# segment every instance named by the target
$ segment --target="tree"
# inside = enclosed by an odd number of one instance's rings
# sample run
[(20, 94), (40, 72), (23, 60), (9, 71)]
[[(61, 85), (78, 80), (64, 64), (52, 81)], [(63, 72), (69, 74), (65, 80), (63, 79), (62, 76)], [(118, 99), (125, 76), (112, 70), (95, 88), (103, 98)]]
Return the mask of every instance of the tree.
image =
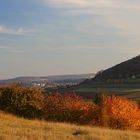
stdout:
[(1, 109), (7, 112), (13, 113), (20, 116), (30, 118), (34, 118), (38, 117), (39, 118), (41, 116), (44, 103), (44, 94), (42, 89), (38, 88), (32, 88), (24, 87), (20, 85), (9, 85), (0, 88), (0, 109)]

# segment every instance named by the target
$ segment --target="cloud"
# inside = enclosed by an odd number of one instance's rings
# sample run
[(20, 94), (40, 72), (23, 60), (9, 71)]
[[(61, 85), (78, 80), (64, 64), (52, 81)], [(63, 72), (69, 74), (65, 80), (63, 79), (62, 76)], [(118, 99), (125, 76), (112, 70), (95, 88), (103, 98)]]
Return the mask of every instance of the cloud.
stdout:
[(110, 0), (42, 0), (40, 1), (44, 3), (42, 4), (47, 4), (48, 6), (48, 4), (52, 5), (56, 7), (65, 7), (63, 8), (68, 7), (87, 7), (95, 5), (97, 6), (98, 5), (102, 5), (106, 4), (104, 5), (108, 4), (108, 1)]
[(24, 49), (23, 51), (22, 49), (18, 47), (8, 46), (1, 46), (0, 44), (0, 50), (1, 52), (12, 53), (24, 53)]
[(140, 10), (140, 5), (139, 7), (140, 1), (138, 0), (122, 0), (124, 1), (120, 0), (36, 0), (40, 3), (43, 3), (44, 6), (46, 4), (47, 6), (50, 5), (54, 7), (65, 8), (83, 8), (83, 9), (87, 8), (86, 10), (88, 10), (88, 8), (130, 8), (137, 10)]
[(43, 2), (49, 4), (47, 3), (57, 6), (75, 6), (73, 5), (78, 6), (86, 7), (89, 6), (104, 6), (102, 5), (106, 6), (112, 4), (112, 1), (114, 0), (42, 0)]
[[(87, 46), (91, 46), (91, 48), (101, 48), (104, 50), (109, 50), (108, 47), (113, 50), (117, 49), (115, 50), (126, 52), (135, 53), (137, 52), (133, 50), (138, 50), (140, 43), (139, 41), (140, 29), (138, 28), (140, 23), (139, 15), (140, 9), (140, 1), (138, 0), (81, 0), (38, 0), (45, 6), (51, 7), (53, 12), (57, 18), (51, 20), (51, 26), (47, 24), (47, 30), (48, 34), (46, 35), (49, 39), (48, 46), (61, 46), (67, 49), (69, 48), (73, 49), (77, 48), (74, 46), (79, 46), (83, 45), (82, 48)], [(68, 43), (71, 47), (66, 47)], [(54, 41), (54, 38), (58, 39)]]
[(53, 5), (57, 7), (60, 6), (58, 7), (65, 6), (69, 7), (73, 6), (77, 6), (80, 7), (78, 6), (82, 7), (80, 6), (84, 7), (89, 5), (89, 1), (91, 0), (42, 0), (43, 3), (48, 4), (49, 4)]
[(8, 27), (1, 25), (0, 26), (0, 34), (4, 34), (15, 35), (24, 35), (33, 31), (34, 30), (26, 30), (21, 27), (16, 29)]

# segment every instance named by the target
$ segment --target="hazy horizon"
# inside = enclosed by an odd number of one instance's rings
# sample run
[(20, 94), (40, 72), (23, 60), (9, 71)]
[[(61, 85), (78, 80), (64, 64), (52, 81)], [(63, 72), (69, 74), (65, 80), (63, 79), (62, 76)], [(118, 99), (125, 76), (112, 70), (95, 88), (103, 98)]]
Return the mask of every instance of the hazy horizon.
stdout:
[(108, 68), (128, 59), (130, 59), (140, 54), (140, 42), (139, 40), (140, 30), (139, 26), (140, 22), (140, 0), (123, 0), (81, 0), (26, 0), (22, 1), (16, 0), (9, 1), (9, 0), (0, 1), (0, 69), (0, 79), (7, 79), (22, 76), (38, 76), (59, 75), (72, 74), (91, 73), (95, 73), (100, 70)]
[(95, 73), (65, 73), (63, 74), (57, 74), (43, 75), (17, 75), (14, 77), (12, 77), (1, 79), (0, 80), (7, 80), (17, 78), (30, 77), (47, 77), (60, 76), (69, 76), (78, 75), (82, 75), (86, 74), (84, 75), (89, 74), (97, 74)]

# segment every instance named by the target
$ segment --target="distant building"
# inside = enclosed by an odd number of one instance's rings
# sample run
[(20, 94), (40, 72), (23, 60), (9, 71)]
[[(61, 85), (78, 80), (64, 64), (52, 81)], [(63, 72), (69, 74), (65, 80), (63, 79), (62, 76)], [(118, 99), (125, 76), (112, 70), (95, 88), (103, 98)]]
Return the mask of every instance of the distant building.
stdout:
[(46, 85), (46, 83), (32, 83), (32, 86), (37, 87), (45, 87)]

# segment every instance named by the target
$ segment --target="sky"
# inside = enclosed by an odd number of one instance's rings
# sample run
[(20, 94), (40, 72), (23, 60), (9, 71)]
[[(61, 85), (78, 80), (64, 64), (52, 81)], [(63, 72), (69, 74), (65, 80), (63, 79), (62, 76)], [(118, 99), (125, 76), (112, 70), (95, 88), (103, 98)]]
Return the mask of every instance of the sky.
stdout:
[(41, 76), (54, 75), (71, 74), (92, 73), (96, 73), (97, 71), (105, 69), (121, 62), (136, 56), (140, 54), (140, 4), (140, 0), (68, 0), (0, 0), (0, 79), (5, 79), (20, 76)]

